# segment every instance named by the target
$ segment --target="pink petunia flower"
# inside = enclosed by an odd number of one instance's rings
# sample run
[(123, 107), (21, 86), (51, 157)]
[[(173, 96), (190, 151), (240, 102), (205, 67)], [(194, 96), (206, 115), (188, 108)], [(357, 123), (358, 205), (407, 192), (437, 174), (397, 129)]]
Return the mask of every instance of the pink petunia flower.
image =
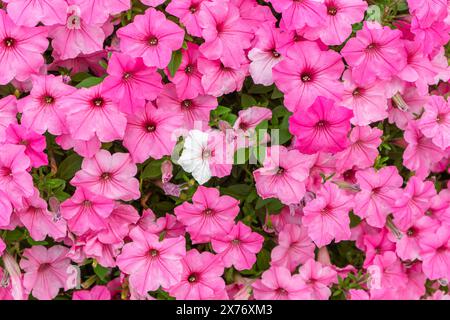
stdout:
[(350, 223), (349, 212), (353, 206), (353, 197), (345, 194), (337, 185), (328, 181), (322, 187), (317, 194), (315, 199), (308, 203), (303, 209), (304, 213), (302, 220), (303, 225), (308, 229), (308, 234), (318, 247), (321, 247), (328, 244), (333, 240), (337, 242), (344, 240), (349, 240), (351, 235), (350, 228)]
[(114, 201), (103, 196), (94, 194), (82, 188), (77, 188), (73, 196), (61, 204), (61, 214), (63, 218), (67, 220), (69, 229), (74, 233), (78, 235), (81, 235), (90, 230), (96, 231), (104, 229), (107, 227), (106, 222), (114, 207)]
[(167, 288), (180, 282), (183, 270), (182, 259), (186, 255), (185, 248), (185, 237), (171, 238), (160, 241), (156, 235), (146, 232), (139, 228), (134, 228), (129, 235), (133, 241), (124, 245), (121, 253), (117, 258), (117, 264), (120, 270), (130, 275), (129, 280), (132, 287), (141, 295), (146, 295), (148, 291), (152, 291), (157, 290), (160, 286)]
[(170, 62), (172, 51), (180, 49), (183, 43), (184, 35), (184, 31), (178, 25), (171, 21), (167, 20), (164, 14), (152, 8), (146, 10), (144, 15), (137, 15), (132, 23), (118, 30), (117, 35), (120, 40), (120, 47), (123, 53), (127, 54), (132, 57), (142, 57), (145, 64), (150, 67), (165, 68)]
[[(400, 260), (394, 252), (390, 251), (387, 251), (382, 254), (377, 255), (374, 259), (371, 266), (368, 266), (369, 269), (374, 267), (375, 271), (376, 277), (379, 278), (379, 283), (371, 288), (372, 293), (378, 289), (387, 289), (399, 287), (403, 286), (404, 287), (407, 282), (407, 277), (402, 264)], [(378, 280), (374, 280), (378, 282)]]
[(314, 300), (326, 300), (331, 296), (331, 291), (329, 287), (334, 283), (337, 283), (337, 272), (332, 268), (328, 266), (324, 266), (319, 262), (313, 259), (309, 259), (305, 264), (300, 267), (299, 272), (299, 276), (305, 284), (306, 288), (303, 289), (305, 293), (304, 294), (303, 299)]
[(325, 97), (339, 101), (341, 96), (343, 87), (339, 79), (344, 69), (344, 65), (341, 57), (337, 52), (330, 50), (323, 52), (315, 42), (304, 41), (297, 44), (293, 50), (289, 50), (286, 57), (273, 68), (273, 78), (276, 85), (285, 95), (284, 102), (289, 111), (305, 110), (313, 104), (319, 96)]
[(3, 70), (0, 75), (0, 84), (5, 85), (15, 78), (20, 81), (25, 81), (33, 74), (37, 73), (39, 69), (44, 63), (43, 53), (48, 48), (47, 31), (45, 27), (31, 27), (18, 26), (14, 24), (4, 10), (0, 10), (0, 64), (8, 67)]
[(221, 234), (228, 234), (231, 230), (233, 226), (233, 220), (239, 212), (239, 201), (229, 196), (220, 196), (219, 191), (215, 188), (210, 188), (199, 186), (192, 198), (193, 203), (185, 202), (173, 210), (178, 220), (182, 222), (186, 227), (194, 243), (210, 242), (211, 237)]
[(221, 276), (223, 275), (224, 270), (224, 266), (219, 255), (215, 255), (209, 252), (204, 252), (200, 253), (195, 248), (185, 253), (187, 254), (181, 261), (183, 268), (181, 279), (179, 282), (168, 288), (169, 294), (179, 300), (200, 300), (215, 299), (222, 293), (225, 291), (225, 283)]
[(450, 226), (442, 225), (436, 232), (425, 235), (419, 244), (420, 248), (420, 255), (423, 261), (423, 271), (429, 279), (433, 280), (441, 278), (446, 279), (450, 279)]
[(170, 238), (176, 238), (180, 236), (184, 236), (186, 231), (184, 226), (175, 216), (171, 214), (167, 214), (164, 216), (158, 218), (151, 209), (145, 209), (137, 224), (137, 226), (143, 229), (143, 230), (159, 236), (159, 237)]
[(140, 195), (138, 179), (134, 178), (137, 171), (136, 165), (132, 163), (130, 155), (126, 153), (116, 153), (112, 155), (109, 151), (101, 150), (92, 158), (86, 158), (83, 160), (81, 170), (76, 173), (75, 177), (71, 180), (71, 184), (77, 187), (81, 187), (96, 194), (99, 194), (111, 199), (121, 199), (127, 201), (133, 199), (138, 199)]
[(99, 234), (95, 233), (88, 233), (84, 239), (83, 253), (85, 257), (94, 259), (102, 266), (111, 268), (116, 267), (116, 259), (124, 243), (113, 243), (113, 244), (101, 242), (99, 238)]
[(254, 298), (257, 300), (297, 300), (304, 299), (306, 286), (300, 275), (292, 275), (288, 269), (283, 267), (275, 267), (273, 266), (263, 273), (261, 279), (256, 281), (252, 285)]
[(167, 5), (166, 10), (169, 13), (179, 18), (181, 23), (186, 27), (188, 33), (193, 36), (197, 37), (201, 37), (202, 33), (202, 30), (199, 24), (199, 14), (202, 2), (206, 0), (180, 0), (176, 1), (172, 1)]
[(161, 91), (163, 87), (161, 80), (161, 75), (157, 73), (156, 68), (148, 67), (144, 64), (142, 58), (132, 58), (127, 55), (116, 52), (112, 55), (107, 68), (108, 75), (103, 82), (102, 87), (103, 94), (108, 98), (118, 103), (120, 111), (128, 114), (132, 114), (140, 110), (144, 105), (146, 100), (155, 100), (158, 95)]
[(287, 224), (280, 232), (278, 236), (278, 245), (271, 251), (271, 265), (275, 266), (286, 267), (292, 272), (301, 264), (303, 264), (315, 256), (314, 252), (315, 246), (308, 234), (306, 228), (303, 226), (292, 224)]
[(309, 108), (304, 111), (296, 111), (289, 121), (290, 126), (289, 129), (292, 134), (296, 136), (295, 146), (303, 153), (312, 154), (319, 151), (335, 153), (344, 150), (348, 145), (349, 141), (347, 135), (350, 130), (350, 120), (352, 117), (352, 112), (344, 107), (336, 106), (333, 101), (323, 97), (318, 97), (314, 103)]
[(422, 44), (422, 50), (424, 54), (431, 54), (435, 50), (444, 45), (450, 40), (450, 25), (444, 21), (435, 20), (433, 23), (426, 27), (421, 25), (417, 17), (413, 17), (411, 23), (411, 32), (415, 35), (414, 40)]
[(68, 6), (67, 2), (63, 0), (55, 0), (51, 1), (45, 0), (4, 0), (8, 4), (6, 8), (8, 15), (17, 25), (31, 27), (35, 27), (40, 21), (45, 25), (49, 26), (57, 24), (64, 24), (66, 19), (66, 13)]
[(42, 300), (51, 300), (55, 298), (61, 288), (67, 288), (68, 272), (70, 265), (70, 259), (65, 256), (69, 250), (63, 246), (57, 245), (48, 249), (43, 246), (33, 246), (24, 250), (23, 256), (20, 262), (20, 266), (25, 272), (23, 282), (25, 289), (29, 292), (36, 298)]
[(386, 221), (386, 217), (390, 213), (395, 202), (401, 193), (401, 187), (403, 183), (403, 179), (399, 174), (397, 168), (393, 166), (386, 166), (377, 171), (373, 168), (369, 168), (356, 172), (356, 179), (361, 190), (355, 195), (354, 202), (355, 203), (354, 210), (355, 214), (366, 219), (367, 223), (371, 226), (379, 228), (383, 227)]
[(264, 199), (275, 197), (285, 204), (298, 204), (303, 198), (306, 191), (305, 184), (308, 177), (309, 171), (313, 164), (313, 159), (306, 155), (301, 154), (298, 150), (287, 150), (283, 145), (269, 148), (268, 154), (264, 161), (264, 167), (256, 170), (253, 173), (258, 194)]
[(7, 128), (12, 124), (17, 124), (17, 101), (15, 95), (10, 95), (0, 99), (0, 142), (4, 142), (6, 128)]
[(13, 211), (13, 207), (7, 195), (4, 191), (0, 190), (0, 227), (5, 227), (9, 225), (11, 220), (11, 216)]
[(95, 285), (92, 289), (88, 290), (79, 290), (74, 292), (72, 298), (72, 300), (111, 300), (111, 294), (107, 287), (99, 285)]
[(407, 0), (408, 6), (411, 13), (419, 20), (421, 25), (425, 27), (430, 25), (435, 21), (443, 20), (447, 16), (447, 12), (448, 4), (446, 0)]
[(64, 132), (65, 120), (65, 113), (62, 109), (62, 100), (77, 90), (75, 88), (64, 83), (62, 77), (56, 77), (52, 75), (44, 76), (32, 76), (33, 87), (29, 96), (17, 101), (23, 113), (21, 118), (22, 124), (41, 134), (48, 130), (51, 134), (58, 135)]
[(444, 150), (450, 146), (450, 104), (441, 96), (431, 96), (428, 104), (424, 108), (425, 110), (422, 116), (417, 123), (420, 130), (427, 138), (431, 138), (434, 144)]
[(123, 139), (126, 125), (126, 115), (119, 111), (117, 104), (110, 99), (103, 93), (102, 84), (92, 87), (79, 89), (68, 97), (64, 98), (63, 103), (64, 109), (67, 113), (67, 119), (66, 123), (73, 138), (88, 141), (96, 135), (101, 142), (110, 142), (119, 139)]
[(102, 243), (109, 244), (114, 244), (122, 242), (126, 236), (128, 236), (130, 231), (139, 220), (140, 216), (136, 209), (132, 206), (127, 204), (116, 202), (111, 213), (106, 219), (106, 229), (100, 230), (98, 233), (98, 238)]
[(220, 255), (224, 264), (227, 268), (234, 266), (237, 271), (251, 269), (256, 261), (256, 255), (261, 249), (264, 241), (264, 237), (257, 233), (252, 231), (251, 228), (239, 221), (231, 230), (228, 234), (218, 234), (213, 236), (211, 242), (213, 250)]
[(304, 28), (305, 26), (316, 27), (323, 25), (327, 14), (327, 9), (322, 0), (304, 0), (300, 1), (294, 0), (270, 0), (275, 10), (282, 14), (282, 20), (288, 30), (294, 30)]
[(134, 162), (141, 163), (150, 157), (155, 159), (159, 159), (166, 155), (170, 155), (177, 141), (176, 137), (173, 134), (182, 121), (182, 114), (161, 108), (156, 108), (152, 102), (148, 102), (142, 110), (128, 116), (128, 121), (123, 142), (123, 144), (129, 151)]
[(91, 23), (102, 24), (106, 22), (111, 15), (115, 15), (128, 10), (131, 8), (131, 3), (127, 0), (76, 0), (76, 3), (83, 9), (81, 10), (86, 10), (86, 14), (85, 18)]
[(341, 54), (352, 69), (352, 75), (356, 83), (363, 85), (375, 82), (377, 78), (388, 80), (394, 75), (400, 72), (405, 66), (407, 62), (407, 56), (403, 41), (401, 39), (402, 33), (398, 30), (393, 30), (386, 26), (383, 27), (377, 23), (365, 22), (362, 29), (356, 32), (356, 37), (349, 40), (341, 51)]

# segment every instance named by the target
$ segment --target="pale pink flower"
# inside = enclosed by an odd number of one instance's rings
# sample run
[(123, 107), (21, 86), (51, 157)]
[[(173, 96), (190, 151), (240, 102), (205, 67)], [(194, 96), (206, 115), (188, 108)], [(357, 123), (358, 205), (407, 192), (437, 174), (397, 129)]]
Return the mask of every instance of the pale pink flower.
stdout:
[(6, 128), (11, 124), (17, 124), (17, 101), (15, 95), (10, 95), (0, 99), (0, 142), (4, 142)]
[(21, 118), (22, 124), (41, 134), (48, 130), (51, 134), (58, 135), (64, 132), (65, 113), (62, 109), (62, 102), (65, 97), (76, 91), (75, 88), (64, 83), (62, 77), (57, 77), (51, 75), (33, 76), (32, 79), (33, 87), (28, 97), (18, 100), (18, 104), (23, 113)]
[(239, 221), (231, 230), (228, 234), (217, 234), (212, 237), (211, 242), (213, 250), (219, 254), (226, 268), (234, 266), (236, 270), (242, 270), (251, 269), (256, 261), (256, 255), (261, 249), (264, 241), (264, 237), (257, 233), (252, 231), (252, 229)]
[(324, 152), (329, 152), (333, 153), (344, 150), (348, 146), (349, 142), (347, 136), (350, 130), (350, 120), (352, 117), (352, 112), (346, 108), (335, 105), (333, 100), (322, 97), (318, 97), (314, 103), (310, 107), (303, 111), (299, 110), (291, 117), (289, 121), (291, 133), (296, 136), (295, 146), (303, 153), (312, 154), (319, 151)]
[(119, 111), (117, 104), (110, 99), (103, 93), (102, 84), (92, 87), (79, 89), (69, 96), (64, 98), (63, 102), (64, 109), (67, 113), (67, 119), (66, 123), (70, 131), (70, 133), (74, 139), (87, 141), (91, 139), (96, 135), (101, 142), (110, 142), (119, 139), (123, 139), (126, 125), (126, 115)]
[(142, 58), (132, 58), (127, 55), (116, 52), (112, 55), (107, 68), (108, 75), (103, 82), (102, 86), (102, 91), (105, 96), (118, 103), (120, 110), (128, 114), (132, 114), (140, 110), (144, 105), (146, 100), (155, 100), (158, 95), (161, 91), (163, 87), (161, 80), (161, 75), (157, 73), (157, 69), (153, 67), (147, 67), (144, 63)]
[(20, 262), (20, 266), (25, 272), (23, 282), (25, 289), (29, 292), (36, 298), (40, 300), (51, 300), (55, 298), (61, 288), (66, 288), (67, 281), (69, 275), (68, 271), (70, 266), (70, 259), (66, 257), (69, 250), (62, 246), (57, 245), (48, 249), (43, 246), (33, 246), (24, 250), (23, 256)]
[(304, 0), (300, 1), (294, 0), (271, 0), (274, 9), (282, 14), (282, 20), (288, 30), (294, 30), (303, 28), (306, 26), (317, 27), (325, 24), (325, 20), (327, 13), (327, 9), (322, 0)]
[(98, 234), (94, 233), (89, 233), (85, 239), (85, 243), (83, 249), (83, 254), (88, 258), (92, 258), (96, 260), (101, 266), (108, 267), (116, 267), (116, 259), (124, 243), (116, 243), (112, 244), (106, 243), (101, 242)]
[(76, 0), (76, 2), (82, 9), (86, 11), (85, 19), (91, 23), (101, 24), (107, 21), (110, 15), (115, 15), (128, 10), (131, 8), (131, 4), (129, 0)]
[(107, 287), (99, 285), (95, 285), (92, 289), (88, 290), (79, 290), (74, 292), (72, 298), (72, 300), (97, 300), (95, 301), (102, 300), (111, 300), (111, 294)]
[(151, 209), (145, 209), (143, 213), (138, 222), (137, 225), (144, 230), (164, 238), (176, 238), (180, 236), (184, 236), (186, 231), (184, 226), (175, 216), (171, 214), (167, 214), (164, 216), (158, 218)]
[(185, 202), (174, 209), (175, 214), (178, 220), (182, 222), (186, 227), (194, 243), (209, 242), (212, 237), (218, 234), (226, 234), (230, 232), (234, 224), (233, 220), (239, 212), (239, 201), (229, 196), (220, 196), (219, 191), (215, 188), (207, 188), (200, 185), (192, 198), (193, 203)]
[(171, 238), (159, 241), (158, 236), (144, 231), (140, 228), (134, 228), (129, 235), (133, 241), (124, 245), (121, 253), (117, 258), (117, 264), (120, 270), (130, 275), (129, 280), (131, 285), (138, 294), (142, 295), (146, 295), (148, 291), (152, 291), (156, 290), (161, 286), (164, 288), (168, 288), (180, 282), (183, 270), (182, 259), (186, 255), (184, 237)]
[(132, 114), (128, 115), (128, 121), (124, 137), (123, 144), (129, 151), (134, 162), (141, 163), (151, 157), (155, 159), (159, 159), (166, 155), (170, 155), (177, 141), (174, 132), (179, 126), (183, 118), (181, 113), (174, 112), (173, 110), (167, 110), (163, 108), (156, 108), (152, 102), (148, 102), (144, 108)]
[(434, 144), (444, 150), (450, 146), (450, 104), (441, 96), (431, 96), (428, 104), (424, 106), (425, 111), (417, 123), (420, 130), (427, 138), (431, 138)]
[(204, 252), (200, 253), (195, 249), (186, 252), (186, 256), (180, 261), (183, 267), (183, 271), (179, 282), (169, 287), (168, 290), (169, 294), (179, 300), (201, 300), (214, 299), (225, 291), (225, 283), (221, 276), (224, 272), (224, 266), (219, 255), (215, 255), (209, 252)]
[(303, 264), (307, 261), (315, 256), (314, 252), (315, 246), (308, 234), (306, 228), (303, 226), (292, 224), (287, 224), (280, 232), (278, 236), (278, 245), (271, 251), (271, 265), (276, 266), (280, 266), (288, 268), (292, 272), (301, 264)]
[(330, 287), (333, 283), (337, 283), (337, 272), (332, 268), (328, 266), (324, 266), (319, 262), (313, 260), (315, 259), (309, 259), (306, 263), (301, 266), (299, 270), (299, 276), (305, 284), (304, 290), (304, 294), (302, 299), (313, 300), (326, 300), (330, 297), (331, 293)]
[(8, 67), (3, 70), (0, 75), (0, 84), (5, 85), (15, 78), (20, 81), (25, 81), (33, 74), (37, 73), (40, 67), (45, 63), (43, 55), (48, 46), (47, 31), (46, 27), (25, 27), (14, 24), (4, 10), (0, 10), (0, 64)]
[(442, 225), (436, 232), (425, 235), (418, 244), (421, 248), (420, 252), (423, 262), (423, 271), (429, 279), (434, 280), (441, 278), (450, 279), (450, 226)]
[(50, 1), (46, 0), (4, 0), (7, 4), (6, 10), (10, 18), (18, 25), (30, 27), (34, 27), (40, 22), (49, 26), (57, 24), (64, 24), (66, 19), (66, 13), (68, 6), (67, 2), (64, 0), (54, 0)]
[(349, 240), (351, 235), (350, 228), (350, 223), (349, 212), (353, 206), (353, 197), (345, 194), (337, 185), (328, 181), (323, 186), (318, 192), (315, 199), (308, 203), (303, 209), (304, 215), (302, 218), (303, 225), (307, 227), (309, 235), (318, 247), (321, 247), (328, 244), (333, 240), (337, 242), (344, 240)]
[(201, 4), (204, 0), (178, 0), (176, 1), (172, 1), (167, 5), (166, 10), (169, 13), (179, 18), (181, 23), (186, 27), (188, 33), (193, 36), (197, 37), (201, 37), (202, 33), (199, 23), (199, 15)]
[(101, 150), (92, 158), (86, 158), (83, 160), (81, 170), (76, 173), (75, 177), (71, 180), (71, 184), (77, 187), (82, 187), (94, 193), (99, 194), (111, 199), (121, 199), (126, 201), (139, 198), (140, 194), (139, 187), (139, 181), (134, 177), (137, 171), (136, 165), (132, 163), (130, 155), (126, 153), (116, 153), (112, 155), (108, 150)]
[(336, 100), (340, 100), (343, 88), (342, 84), (339, 80), (344, 69), (344, 65), (341, 57), (337, 52), (330, 50), (323, 52), (315, 42), (304, 41), (296, 44), (295, 49), (289, 50), (283, 60), (274, 67), (273, 72), (273, 78), (276, 85), (285, 95), (284, 102), (289, 111), (301, 110), (305, 110), (314, 103), (319, 96)]
[(377, 171), (373, 168), (369, 168), (356, 172), (356, 177), (360, 190), (355, 196), (354, 201), (355, 204), (354, 209), (355, 214), (366, 219), (367, 223), (371, 226), (379, 228), (383, 227), (386, 221), (386, 217), (390, 213), (395, 202), (401, 193), (401, 187), (403, 183), (403, 179), (399, 174), (397, 168), (393, 166), (386, 166)]
[(67, 150), (72, 149), (77, 153), (83, 157), (92, 158), (101, 148), (101, 143), (96, 135), (88, 141), (75, 139), (68, 133), (59, 136), (55, 138), (56, 143), (60, 145), (62, 149)]
[(120, 40), (120, 47), (123, 53), (127, 54), (133, 57), (142, 57), (145, 64), (150, 67), (165, 68), (169, 63), (172, 55), (172, 51), (180, 49), (183, 43), (184, 35), (184, 31), (178, 25), (171, 21), (167, 20), (163, 13), (152, 8), (146, 10), (144, 15), (137, 15), (132, 23), (118, 30), (117, 35)]

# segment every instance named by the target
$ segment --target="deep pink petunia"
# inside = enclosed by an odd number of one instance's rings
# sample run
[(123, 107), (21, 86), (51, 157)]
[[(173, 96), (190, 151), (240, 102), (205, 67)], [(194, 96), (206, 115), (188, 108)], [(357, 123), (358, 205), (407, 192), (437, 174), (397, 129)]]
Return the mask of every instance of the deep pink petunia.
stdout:
[(211, 240), (211, 244), (214, 251), (218, 253), (221, 257), (223, 262), (227, 268), (234, 266), (236, 270), (242, 270), (251, 269), (256, 261), (256, 255), (261, 249), (264, 241), (264, 237), (257, 233), (252, 231), (251, 228), (239, 221), (231, 230), (228, 234), (218, 234), (213, 236)]
[(229, 196), (220, 196), (219, 191), (215, 188), (210, 188), (199, 186), (192, 198), (193, 203), (185, 202), (174, 209), (175, 214), (178, 220), (182, 222), (186, 227), (194, 243), (210, 242), (211, 237), (221, 234), (226, 234), (230, 232), (234, 224), (233, 220), (239, 212), (239, 201)]
[(322, 51), (316, 42), (303, 41), (298, 43), (294, 49), (288, 51), (286, 57), (273, 68), (273, 78), (276, 85), (285, 95), (284, 100), (285, 105), (290, 111), (305, 110), (314, 103), (317, 97), (321, 96), (338, 101), (341, 97), (343, 86), (339, 80), (344, 70), (344, 65), (341, 57), (337, 52), (330, 50), (326, 51)]
[(152, 8), (146, 10), (144, 15), (137, 15), (132, 23), (118, 30), (117, 35), (120, 40), (120, 47), (123, 53), (127, 54), (133, 57), (142, 57), (145, 64), (150, 67), (165, 68), (169, 63), (172, 55), (172, 51), (180, 49), (183, 43), (184, 35), (184, 31), (178, 25), (171, 21), (167, 20), (163, 13)]
[(121, 111), (128, 114), (132, 114), (140, 110), (144, 105), (146, 100), (155, 100), (158, 95), (161, 91), (163, 87), (161, 80), (161, 76), (154, 67), (147, 67), (141, 58), (132, 58), (127, 55), (115, 52), (111, 57), (109, 61), (107, 71), (108, 75), (103, 82), (102, 86), (102, 91), (104, 95), (117, 103)]
[(318, 97), (314, 103), (304, 111), (298, 110), (289, 120), (290, 125), (289, 129), (292, 134), (296, 136), (296, 146), (302, 153), (312, 154), (319, 151), (335, 153), (343, 150), (348, 146), (349, 142), (347, 136), (350, 130), (350, 120), (353, 115), (351, 111), (343, 107), (335, 105), (333, 101), (323, 97)]
[(166, 10), (169, 13), (179, 18), (181, 23), (186, 27), (188, 33), (193, 36), (197, 37), (201, 37), (202, 33), (199, 23), (199, 14), (202, 2), (206, 0), (178, 0), (176, 1), (172, 1), (167, 5)]
[(441, 278), (446, 279), (450, 279), (450, 226), (442, 225), (436, 232), (427, 234), (419, 244), (421, 248), (420, 253), (423, 260), (423, 271), (429, 279), (433, 280)]
[(139, 163), (143, 162), (149, 158), (159, 159), (166, 155), (170, 155), (177, 141), (174, 131), (179, 127), (183, 120), (183, 115), (172, 110), (168, 110), (164, 108), (156, 108), (152, 102), (148, 102), (143, 109), (128, 116), (128, 121), (123, 142), (123, 144), (129, 151), (134, 162)]
[(127, 201), (133, 199), (138, 199), (140, 195), (138, 180), (134, 177), (137, 171), (136, 165), (132, 163), (130, 155), (126, 153), (118, 153), (112, 154), (106, 150), (101, 150), (91, 158), (86, 158), (83, 160), (81, 170), (76, 173), (75, 177), (71, 180), (71, 184), (77, 187), (82, 187), (96, 194), (99, 194), (111, 199), (121, 199)]
[(424, 106), (425, 111), (417, 123), (420, 130), (427, 138), (431, 138), (434, 144), (444, 150), (450, 146), (450, 104), (441, 96), (431, 96), (428, 104)]
[(134, 228), (129, 235), (132, 241), (124, 245), (121, 253), (117, 258), (117, 264), (120, 270), (130, 275), (129, 279), (130, 283), (134, 290), (141, 295), (146, 295), (148, 291), (155, 291), (161, 286), (167, 288), (180, 282), (183, 270), (182, 259), (186, 254), (184, 237), (171, 238), (159, 241), (159, 237), (148, 232), (144, 232), (141, 228)]

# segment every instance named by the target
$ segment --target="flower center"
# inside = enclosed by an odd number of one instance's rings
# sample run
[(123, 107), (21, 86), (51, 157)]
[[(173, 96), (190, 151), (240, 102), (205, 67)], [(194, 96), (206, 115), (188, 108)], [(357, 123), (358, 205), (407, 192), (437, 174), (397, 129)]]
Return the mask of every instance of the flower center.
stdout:
[(275, 50), (272, 50), (272, 53), (273, 57), (278, 58), (282, 55), (281, 54)]
[(90, 207), (92, 203), (90, 202), (92, 201), (86, 200), (83, 201), (83, 206), (86, 207)]
[(100, 97), (98, 97), (94, 99), (93, 98), (92, 102), (95, 107), (103, 107), (104, 105), (104, 99)]
[(328, 122), (327, 124), (327, 121), (323, 120), (321, 120), (316, 123), (316, 127), (322, 128), (326, 126), (327, 126)]
[(48, 263), (44, 263), (40, 265), (38, 269), (39, 272), (44, 272), (50, 268), (52, 266)]
[(130, 79), (132, 75), (130, 74), (132, 73), (125, 72), (123, 75), (123, 79), (126, 80)]
[(102, 180), (106, 180), (105, 181), (110, 179), (111, 177), (110, 173), (104, 172), (106, 173), (102, 173), (101, 178)]
[(151, 249), (149, 252), (150, 256), (153, 257), (157, 257), (159, 255), (159, 251), (155, 249)]
[(281, 167), (277, 170), (277, 174), (280, 175), (284, 173), (285, 171), (285, 169)]
[(156, 46), (158, 43), (158, 39), (155, 37), (153, 36), (148, 39), (148, 44), (151, 46)]
[(312, 79), (312, 77), (310, 73), (303, 73), (302, 75), (301, 73), (301, 78), (302, 82), (307, 83), (305, 82), (310, 82)]
[(43, 99), (46, 104), (51, 104), (53, 103), (55, 99), (51, 96), (47, 95), (46, 97), (45, 95)]
[(328, 15), (335, 16), (337, 13), (337, 8), (335, 7), (328, 7), (327, 10)]
[(214, 214), (214, 211), (212, 209), (208, 208), (206, 209), (205, 209), (203, 213), (205, 214), (203, 215), (210, 216)]
[(192, 103), (192, 101), (190, 100), (186, 100), (182, 101), (182, 107), (187, 108), (191, 107)]
[(415, 234), (415, 229), (413, 228), (411, 228), (407, 230), (407, 233), (406, 233), (408, 237), (413, 237)]
[(189, 8), (189, 10), (192, 14), (196, 13), (198, 9), (197, 6), (193, 5), (192, 4)]
[(147, 133), (148, 132), (154, 132), (156, 129), (156, 125), (153, 123), (148, 123), (146, 126)]
[(73, 29), (80, 29), (81, 25), (81, 21), (80, 17), (74, 14), (67, 18), (67, 22), (66, 24), (67, 28), (72, 30)]
[(9, 37), (5, 38), (3, 42), (4, 42), (4, 45), (8, 48), (9, 48), (13, 47), (15, 43), (15, 39), (11, 38), (12, 37)]
[(184, 70), (185, 70), (185, 73), (190, 74), (193, 72), (194, 67), (191, 65), (187, 65)]
[(377, 48), (377, 44), (375, 43), (370, 43), (366, 48), (366, 50), (371, 51), (376, 49)]
[(188, 280), (189, 283), (193, 283), (197, 281), (198, 277), (194, 272), (193, 274), (189, 275)]
[(203, 150), (202, 154), (202, 158), (205, 159), (207, 159), (211, 157), (212, 155), (213, 157), (213, 153), (210, 149), (206, 149), (204, 150)]
[(283, 288), (279, 288), (275, 291), (280, 295), (286, 295), (287, 293), (287, 291)]
[(10, 168), (8, 167), (1, 167), (0, 170), (0, 177), (8, 177), (12, 176), (12, 172)]
[(438, 114), (436, 118), (436, 122), (439, 124), (440, 124), (444, 123), (446, 119), (446, 115), (444, 114)]
[(240, 240), (238, 239), (234, 239), (233, 241), (232, 239), (232, 244), (237, 245), (241, 244), (240, 243)]
[(355, 97), (360, 95), (360, 93), (361, 93), (359, 88), (357, 88), (353, 90), (352, 95), (355, 96)]

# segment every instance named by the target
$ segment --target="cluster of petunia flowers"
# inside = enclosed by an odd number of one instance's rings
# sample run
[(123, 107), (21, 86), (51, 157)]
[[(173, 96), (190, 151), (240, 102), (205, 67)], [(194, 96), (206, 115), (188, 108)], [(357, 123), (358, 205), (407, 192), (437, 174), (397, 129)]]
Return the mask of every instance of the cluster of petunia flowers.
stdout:
[[(343, 293), (347, 299), (446, 299), (450, 274), (450, 194), (448, 187), (450, 148), (450, 106), (446, 99), (450, 75), (445, 50), (450, 30), (449, 6), (446, 0), (406, 0), (410, 12), (387, 23), (367, 18), (368, 4), (362, 0), (174, 0), (170, 1), (88, 0), (4, 0), (0, 15), (0, 85), (13, 86), (18, 94), (4, 96), (0, 101), (0, 234), (23, 227), (35, 243), (18, 252), (15, 244), (0, 239), (0, 299), (53, 299), (64, 292), (74, 299), (154, 299), (150, 293), (160, 290), (177, 299), (330, 299), (333, 288), (352, 273), (363, 280)], [(256, 105), (240, 110), (234, 123), (221, 120), (216, 126), (210, 126), (210, 112), (217, 108), (222, 96), (241, 90), (249, 77), (258, 86), (274, 86), (284, 95), (284, 106), (290, 113), (289, 130), (293, 138), (283, 145), (269, 144), (264, 161), (251, 173), (260, 199), (276, 198), (284, 205), (279, 213), (268, 212), (265, 224), (258, 230), (238, 219), (240, 200), (220, 193), (220, 186), (204, 186), (214, 177), (223, 178), (231, 175), (235, 151), (262, 143), (252, 138), (259, 124), (272, 119), (271, 107)], [(168, 196), (179, 198), (185, 187), (171, 181), (175, 164), (195, 180), (192, 199), (180, 201), (173, 211), (158, 217), (150, 207), (144, 209), (135, 205), (143, 197), (136, 167), (150, 159), (163, 159), (160, 181), (155, 182)], [(47, 144), (50, 135), (62, 150), (72, 150), (83, 157), (81, 168), (69, 182), (74, 191), (62, 203), (37, 188), (35, 174), (41, 166), (56, 167)], [(71, 278), (87, 258), (119, 275), (108, 283), (81, 290)], [(350, 240), (365, 256), (361, 267), (334, 265), (326, 246)], [(238, 272), (253, 268), (267, 239), (275, 241), (268, 268), (255, 278)], [(380, 163), (380, 147), (386, 140), (404, 150), (398, 165)], [(85, 72), (95, 75), (101, 81), (83, 89), (73, 86), (72, 75)], [(380, 124), (387, 123), (401, 131), (403, 136), (390, 140)], [(128, 152), (112, 152), (102, 147), (115, 141)], [(238, 274), (225, 282), (225, 272), (233, 268)], [(361, 221), (351, 228), (351, 215)], [(181, 60), (173, 71), (174, 56)], [(52, 245), (38, 243), (50, 238)], [(263, 141), (271, 141), (270, 131)], [(179, 156), (173, 155), (179, 145)]]

